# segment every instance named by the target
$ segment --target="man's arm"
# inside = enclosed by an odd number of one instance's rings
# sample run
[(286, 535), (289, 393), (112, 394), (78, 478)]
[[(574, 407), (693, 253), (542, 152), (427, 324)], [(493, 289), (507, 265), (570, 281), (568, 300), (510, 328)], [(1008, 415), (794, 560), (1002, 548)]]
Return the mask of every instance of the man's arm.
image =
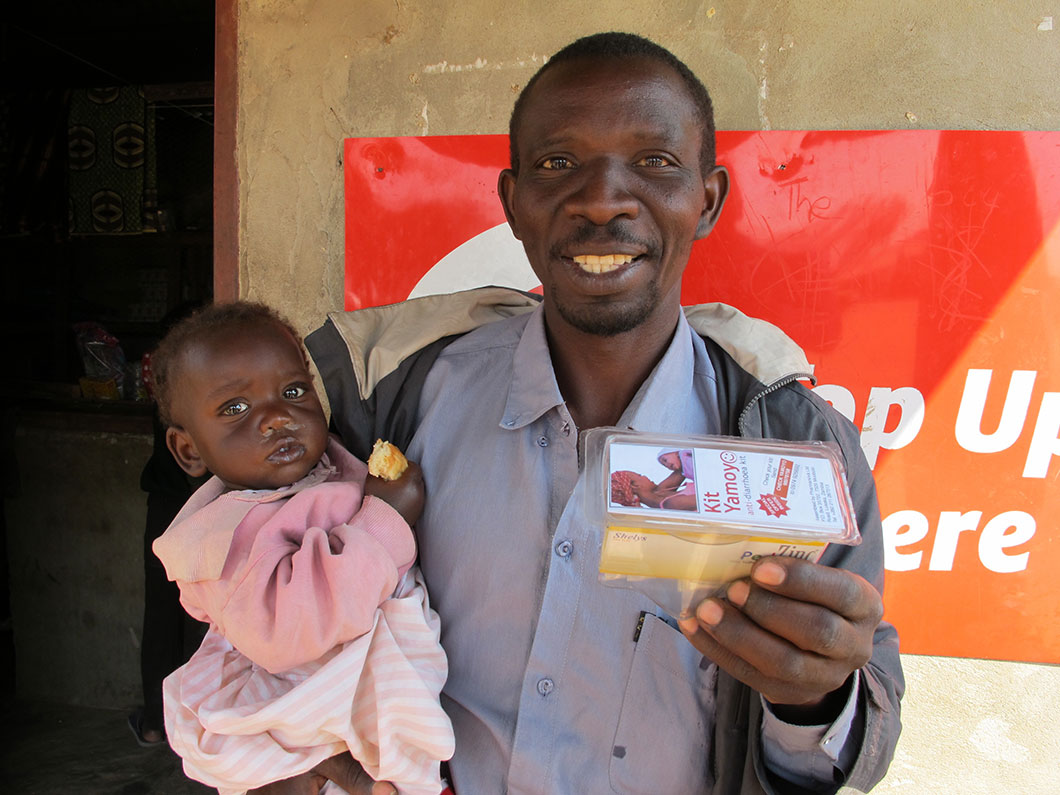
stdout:
[[(769, 770), (786, 775), (797, 771), (768, 762), (777, 758), (774, 731), (779, 725), (789, 735), (793, 730), (799, 745), (812, 733), (812, 727), (780, 724), (778, 712), (791, 719), (834, 721), (834, 725), (817, 726), (826, 730), (820, 746), (810, 742), (815, 759), (807, 759), (821, 790), (834, 792), (841, 783), (866, 792), (883, 777), (892, 758), (901, 727), (900, 702), (904, 687), (896, 632), (890, 624), (875, 619), (884, 580), (881, 518), (872, 472), (862, 452), (857, 428), (809, 390), (793, 387), (772, 394), (770, 403), (750, 417), (748, 428), (740, 428), (741, 435), (794, 440), (817, 439), (840, 444), (862, 542), (858, 546), (828, 545), (818, 565), (777, 558), (769, 560), (785, 570), (785, 583), (771, 586), (769, 578), (748, 580), (720, 602), (721, 620), (713, 625), (692, 619), (687, 626), (701, 636), (696, 648), (710, 648), (728, 662), (733, 677), (768, 696), (781, 707), (757, 710), (748, 742), (757, 747), (752, 767), (768, 793)], [(755, 671), (755, 681), (749, 681), (747, 672), (755, 667), (731, 645), (741, 633), (740, 620), (765, 633), (783, 650), (773, 667)], [(780, 697), (764, 683), (770, 679), (784, 680), (783, 669), (790, 668), (788, 677), (820, 675), (826, 666), (835, 674), (814, 681), (815, 696)], [(860, 669), (857, 686), (834, 689), (845, 667), (849, 672), (866, 653), (872, 655)], [(771, 600), (775, 613), (773, 629), (759, 625), (753, 617), (761, 614), (761, 595)], [(800, 627), (809, 615), (811, 633), (820, 633), (825, 649), (809, 641)], [(856, 708), (850, 721), (849, 711), (837, 722), (837, 710), (848, 704)], [(802, 581), (801, 590), (817, 595), (806, 600), (790, 590)], [(843, 702), (842, 693), (852, 696), (853, 702)], [(758, 643), (744, 635), (742, 642)], [(793, 631), (783, 629), (793, 621)]]

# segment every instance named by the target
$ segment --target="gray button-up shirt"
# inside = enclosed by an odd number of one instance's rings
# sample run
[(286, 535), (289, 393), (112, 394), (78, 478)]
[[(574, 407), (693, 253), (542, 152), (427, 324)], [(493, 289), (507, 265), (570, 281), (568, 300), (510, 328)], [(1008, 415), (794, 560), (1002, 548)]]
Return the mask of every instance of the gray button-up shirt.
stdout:
[[(433, 606), (439, 613), (451, 670), (442, 700), (453, 721), (457, 742), (451, 772), (459, 794), (707, 792), (713, 780), (711, 752), (715, 666), (701, 656), (651, 600), (635, 591), (602, 586), (597, 577), (602, 532), (585, 521), (579, 477), (578, 434), (557, 386), (540, 310), (476, 329), (448, 346), (434, 365), (424, 387), (418, 429), (407, 453), (423, 467), (428, 493), (425, 512), (417, 527), (423, 568)], [(620, 427), (680, 434), (712, 434), (720, 430), (713, 369), (702, 341), (682, 319), (667, 352), (620, 419)], [(791, 747), (806, 747), (806, 730), (781, 724), (767, 712), (767, 745), (778, 732), (792, 740)], [(810, 744), (829, 770), (832, 754), (814, 745), (825, 730), (809, 729)]]

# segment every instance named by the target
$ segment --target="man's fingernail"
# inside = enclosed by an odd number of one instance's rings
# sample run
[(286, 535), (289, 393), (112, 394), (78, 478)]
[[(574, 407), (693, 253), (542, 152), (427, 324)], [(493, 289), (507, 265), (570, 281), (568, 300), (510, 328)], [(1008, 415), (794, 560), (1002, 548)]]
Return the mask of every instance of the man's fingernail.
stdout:
[(749, 586), (747, 582), (743, 580), (737, 580), (730, 585), (726, 595), (729, 601), (734, 604), (741, 607), (746, 603), (749, 595)]
[(723, 616), (723, 609), (717, 601), (711, 600), (707, 600), (701, 604), (697, 610), (697, 618), (703, 623), (713, 626), (719, 623)]
[(785, 568), (775, 563), (767, 561), (759, 564), (754, 570), (752, 575), (755, 580), (766, 585), (779, 585), (784, 581), (786, 574)]
[(698, 628), (698, 623), (695, 617), (687, 617), (678, 621), (679, 627), (687, 634), (694, 634)]

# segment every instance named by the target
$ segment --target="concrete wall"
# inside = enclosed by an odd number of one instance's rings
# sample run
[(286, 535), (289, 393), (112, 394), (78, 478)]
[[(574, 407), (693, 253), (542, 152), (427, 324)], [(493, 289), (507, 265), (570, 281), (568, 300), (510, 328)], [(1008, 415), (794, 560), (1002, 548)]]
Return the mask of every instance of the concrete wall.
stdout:
[(142, 702), (139, 664), (144, 585), (143, 546), (146, 496), (139, 488), (140, 473), (152, 450), (150, 417), (88, 423), (86, 416), (24, 412), (13, 434), (13, 449), (4, 450), (17, 464), (17, 475), (8, 482), (4, 501), (15, 657), (16, 692), (20, 698), (99, 707), (128, 707)]
[[(1060, 129), (1060, 4), (1054, 0), (900, 0), (860, 2), (758, 0), (558, 2), (370, 0), (237, 0), (239, 61), (238, 148), (241, 295), (281, 306), (306, 331), (318, 325), (326, 311), (341, 307), (343, 276), (343, 195), (341, 142), (344, 137), (505, 132), (513, 97), (547, 55), (580, 35), (610, 28), (641, 33), (669, 47), (702, 76), (714, 95), (719, 129)], [(1056, 792), (1055, 762), (1060, 756), (1060, 667), (907, 656), (906, 728), (893, 769), (879, 792)]]

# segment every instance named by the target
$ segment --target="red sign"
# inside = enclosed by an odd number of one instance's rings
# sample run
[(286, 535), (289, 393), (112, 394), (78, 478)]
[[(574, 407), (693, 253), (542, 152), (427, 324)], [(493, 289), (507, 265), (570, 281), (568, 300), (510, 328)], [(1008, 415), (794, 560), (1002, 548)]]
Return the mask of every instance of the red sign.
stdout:
[[(904, 652), (1060, 663), (1060, 489), (1060, 314), (1048, 309), (1060, 294), (1060, 132), (887, 131), (883, 132), (719, 132), (717, 157), (732, 173), (733, 190), (712, 236), (697, 243), (684, 279), (683, 302), (723, 301), (781, 327), (805, 348), (820, 380), (818, 391), (857, 424), (878, 482), (887, 551), (886, 617), (898, 626)], [(346, 304), (349, 309), (491, 283), (531, 289), (537, 282), (507, 227), (496, 194), (496, 173), (508, 163), (506, 135), (346, 140)]]

